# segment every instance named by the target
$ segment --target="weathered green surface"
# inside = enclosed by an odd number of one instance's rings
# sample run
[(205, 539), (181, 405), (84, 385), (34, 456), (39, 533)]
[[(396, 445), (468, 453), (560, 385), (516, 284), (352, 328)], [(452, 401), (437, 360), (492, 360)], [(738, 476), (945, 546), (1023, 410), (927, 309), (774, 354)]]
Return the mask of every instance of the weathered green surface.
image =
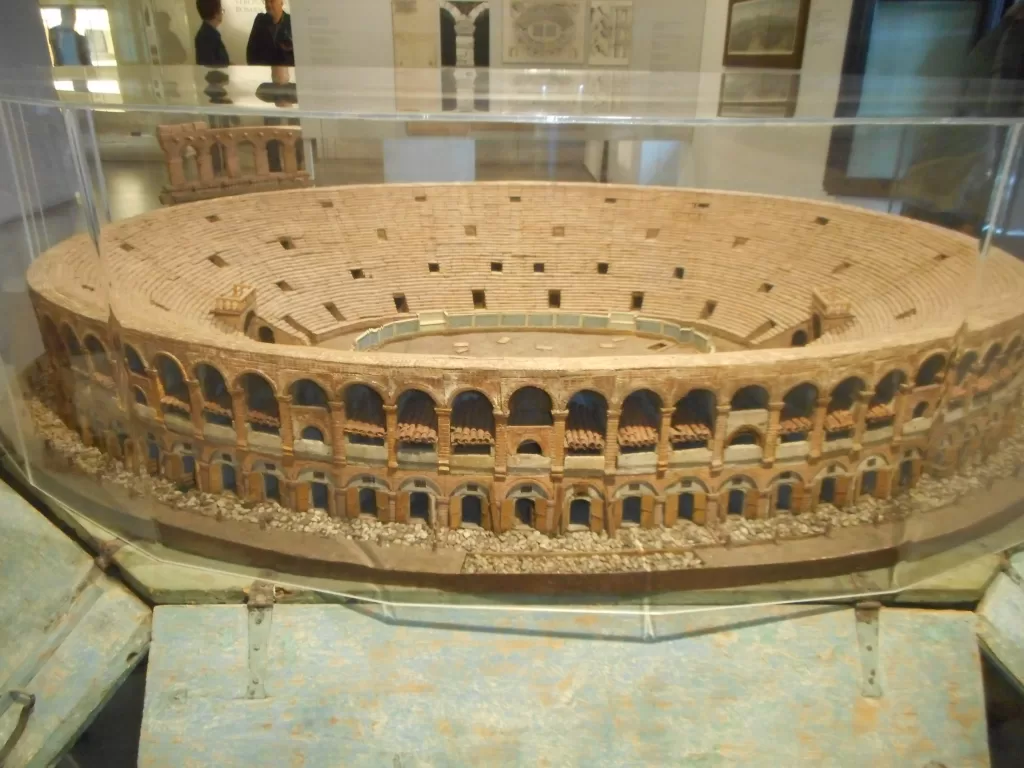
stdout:
[[(95, 567), (91, 558), (6, 486), (0, 486), (0, 693), (17, 688), (35, 695), (37, 702), (7, 763), (11, 766), (49, 766), (71, 744), (147, 650), (150, 636), (151, 611), (134, 596)], [(14, 707), (0, 718), (0, 744), (14, 728), (20, 710)]]
[(977, 610), (977, 625), (979, 638), (986, 651), (1020, 688), (1024, 689), (1024, 552), (1019, 552), (1009, 557), (1003, 572), (996, 577)]
[(652, 618), (526, 613), (472, 613), (448, 610), (419, 611), (417, 623), (396, 623), (384, 613), (335, 605), (276, 605), (262, 667), (266, 698), (247, 698), (252, 657), (245, 606), (165, 606), (156, 608), (139, 763), (146, 768), (189, 766), (499, 766), (503, 765), (922, 766), (933, 760), (948, 766), (988, 765), (984, 703), (971, 614), (883, 608), (879, 664), (881, 698), (862, 697), (862, 670), (853, 612), (845, 608), (782, 607)]

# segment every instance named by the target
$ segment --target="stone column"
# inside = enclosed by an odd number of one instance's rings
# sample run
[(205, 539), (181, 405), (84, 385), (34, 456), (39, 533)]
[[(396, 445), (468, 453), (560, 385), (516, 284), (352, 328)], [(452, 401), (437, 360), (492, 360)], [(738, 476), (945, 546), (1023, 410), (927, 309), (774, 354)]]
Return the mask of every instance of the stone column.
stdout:
[(161, 399), (163, 395), (162, 388), (157, 371), (152, 368), (146, 372), (149, 379), (149, 401), (155, 416), (156, 421), (162, 428), (164, 424), (164, 416), (161, 403)]
[(824, 440), (824, 427), (826, 414), (829, 401), (829, 397), (819, 397), (816, 403), (813, 419), (812, 430), (810, 438), (810, 454), (809, 458), (814, 461), (820, 457)]
[(762, 459), (762, 465), (766, 468), (770, 468), (774, 465), (779, 437), (780, 417), (784, 404), (782, 401), (769, 403), (769, 419), (765, 437), (765, 441)]
[(284, 172), (290, 174), (295, 174), (298, 170), (296, 150), (297, 140), (289, 135), (281, 139), (281, 146), (284, 157), (282, 159), (282, 167)]
[(561, 477), (553, 479), (552, 487), (552, 499), (549, 508), (551, 516), (551, 524), (548, 529), (551, 534), (559, 535), (565, 532), (568, 525), (567, 514), (564, 508), (564, 497), (562, 486)]
[(397, 405), (385, 405), (384, 407), (386, 432), (385, 437), (385, 441), (387, 460), (387, 467), (390, 474), (398, 468), (397, 456), (397, 436), (398, 432), (397, 425)]
[(201, 492), (210, 492), (211, 488), (210, 475), (211, 467), (210, 463), (196, 460), (196, 483), (197, 489)]
[(766, 519), (770, 516), (771, 490), (761, 496), (758, 502), (757, 515), (757, 519)]
[(243, 387), (237, 387), (231, 390), (233, 420), (236, 436), (236, 445), (239, 450), (247, 450), (248, 446), (247, 436), (248, 432), (246, 395)]
[(504, 477), (507, 472), (507, 425), (508, 415), (500, 411), (494, 410), (495, 432), (494, 471), (496, 476)]
[(202, 184), (207, 186), (212, 184), (215, 178), (212, 155), (214, 144), (208, 141), (201, 144), (194, 144), (197, 154), (197, 164), (199, 179)]
[(656, 469), (659, 477), (664, 475), (668, 467), (670, 448), (670, 433), (672, 416), (674, 412), (674, 408), (661, 408), (661, 418), (657, 449), (657, 462)]
[(561, 476), (564, 472), (566, 423), (568, 412), (567, 410), (552, 410), (553, 422), (553, 433), (552, 442), (549, 447), (549, 451), (551, 456), (551, 468), (552, 476)]
[(438, 442), (437, 446), (438, 460), (438, 474), (448, 474), (450, 470), (451, 442), (451, 417), (452, 409), (448, 407), (435, 409), (438, 422)]
[(708, 494), (705, 503), (705, 526), (713, 528), (718, 526), (718, 516), (719, 498), (717, 494)]
[(294, 449), (293, 422), (291, 409), (292, 399), (292, 395), (282, 395), (277, 397), (279, 414), (280, 426), (279, 430), (282, 446), (283, 454), (286, 461), (293, 457)]
[(605, 448), (605, 473), (614, 473), (617, 467), (618, 447), (618, 439), (619, 421), (621, 414), (621, 409), (609, 409), (607, 413), (607, 422), (605, 438), (606, 443)]
[(874, 389), (858, 393), (853, 411), (854, 421), (853, 444), (853, 452), (856, 454), (860, 452), (862, 448), (863, 437), (866, 426), (866, 418), (870, 402), (874, 395)]
[(332, 461), (336, 467), (342, 467), (346, 465), (345, 438), (344, 428), (346, 415), (346, 408), (344, 400), (332, 400), (328, 402), (329, 409), (331, 433)]
[(190, 414), (195, 438), (200, 441), (203, 437), (203, 397), (199, 382), (195, 379), (188, 379), (186, 382), (189, 392), (190, 408)]
[(254, 142), (256, 173), (257, 176), (269, 176), (270, 170), (268, 152), (268, 141), (256, 140)]
[(912, 383), (905, 382), (900, 385), (899, 390), (894, 399), (894, 407), (893, 430), (892, 440), (895, 444), (901, 440), (903, 428), (905, 423), (906, 407), (909, 396), (913, 389)]
[(449, 527), (449, 497), (440, 496), (435, 499), (435, 518), (432, 524), (436, 527)]
[(657, 497), (655, 502), (654, 513), (654, 521), (653, 525), (656, 527), (664, 527), (666, 501), (664, 497)]
[(729, 405), (718, 405), (716, 409), (716, 415), (712, 447), (712, 470), (719, 470), (723, 467), (723, 462), (727, 424), (727, 420), (731, 409)]

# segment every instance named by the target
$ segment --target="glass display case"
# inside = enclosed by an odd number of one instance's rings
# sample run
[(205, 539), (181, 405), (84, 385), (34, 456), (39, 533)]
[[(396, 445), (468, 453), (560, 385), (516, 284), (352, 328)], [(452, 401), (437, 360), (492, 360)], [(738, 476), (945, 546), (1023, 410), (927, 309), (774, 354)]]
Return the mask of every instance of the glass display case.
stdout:
[[(898, 592), (978, 554), (1019, 544), (1024, 532), (1024, 427), (1018, 419), (1024, 382), (1024, 264), (1019, 260), (1021, 123), (1014, 95), (951, 78), (902, 79), (858, 109), (845, 109), (849, 81), (775, 69), (686, 74), (607, 69), (484, 69), (458, 62), (443, 68), (98, 67), (88, 77), (118, 87), (60, 89), (63, 75), (13, 78), (3, 87), (1, 121), (13, 185), (5, 199), (2, 434), (5, 470), (53, 507), (100, 527), (153, 557), (230, 571), (257, 568), (282, 583), (399, 604), (670, 612), (690, 606)], [(856, 166), (890, 176), (867, 195), (836, 196), (827, 189)], [(925, 107), (904, 110), (906, 93), (928, 93)]]

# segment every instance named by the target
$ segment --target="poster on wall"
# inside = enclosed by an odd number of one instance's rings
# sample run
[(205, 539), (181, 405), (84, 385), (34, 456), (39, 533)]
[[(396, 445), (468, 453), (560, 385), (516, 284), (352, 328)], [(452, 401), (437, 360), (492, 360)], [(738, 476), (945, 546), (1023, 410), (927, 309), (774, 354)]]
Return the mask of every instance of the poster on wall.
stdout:
[(585, 42), (585, 0), (509, 0), (504, 6), (503, 42), (505, 63), (520, 64), (582, 64), (585, 60), (584, 40)]
[(808, 21), (810, 0), (730, 0), (726, 42), (723, 62), (725, 66), (743, 67), (797, 69), (801, 68)]
[(592, 0), (590, 8), (590, 42), (588, 63), (593, 66), (629, 66), (632, 43), (633, 0)]
[(799, 73), (777, 72), (730, 72), (722, 75), (719, 117), (792, 117), (796, 111), (800, 77)]

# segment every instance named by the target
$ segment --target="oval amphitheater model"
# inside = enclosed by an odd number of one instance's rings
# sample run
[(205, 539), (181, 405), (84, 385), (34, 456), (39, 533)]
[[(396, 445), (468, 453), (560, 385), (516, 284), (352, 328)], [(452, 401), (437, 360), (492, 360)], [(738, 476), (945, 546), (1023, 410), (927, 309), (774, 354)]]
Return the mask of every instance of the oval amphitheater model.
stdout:
[(915, 483), (923, 470), (945, 474), (987, 450), (1011, 428), (1019, 400), (1024, 266), (996, 248), (982, 262), (973, 238), (912, 220), (824, 202), (734, 193), (590, 184), (474, 183), (470, 184), (345, 186), (243, 195), (165, 208), (104, 227), (99, 257), (85, 236), (63, 242), (32, 264), (28, 279), (48, 356), (59, 371), (60, 414), (89, 442), (178, 482), (296, 509), (323, 508), (332, 515), (503, 531), (526, 525), (545, 533), (675, 525), (682, 518), (710, 527), (733, 515), (761, 518), (804, 512), (825, 501), (841, 508), (864, 493), (884, 498)]

